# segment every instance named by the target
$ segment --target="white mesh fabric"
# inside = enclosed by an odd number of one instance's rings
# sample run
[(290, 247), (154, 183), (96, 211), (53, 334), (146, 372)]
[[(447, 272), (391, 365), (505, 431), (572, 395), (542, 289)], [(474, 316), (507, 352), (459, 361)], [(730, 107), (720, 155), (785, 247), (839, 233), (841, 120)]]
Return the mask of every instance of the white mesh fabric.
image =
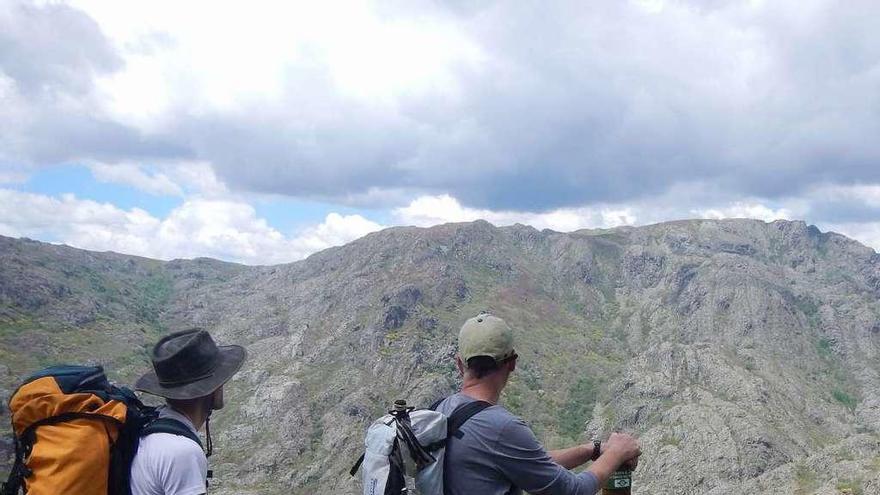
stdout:
[(386, 415), (373, 423), (368, 429), (365, 440), (365, 453), (362, 465), (363, 495), (384, 495), (391, 468), (389, 457), (392, 451), (396, 434), (396, 425), (392, 420), (391, 416)]
[[(420, 443), (424, 447), (446, 439), (447, 431), (447, 418), (444, 414), (425, 409), (412, 411), (410, 414), (412, 429)], [(421, 495), (443, 495), (443, 459), (445, 448), (430, 452), (437, 460), (414, 475), (417, 493)], [(408, 457), (407, 451), (404, 457)]]

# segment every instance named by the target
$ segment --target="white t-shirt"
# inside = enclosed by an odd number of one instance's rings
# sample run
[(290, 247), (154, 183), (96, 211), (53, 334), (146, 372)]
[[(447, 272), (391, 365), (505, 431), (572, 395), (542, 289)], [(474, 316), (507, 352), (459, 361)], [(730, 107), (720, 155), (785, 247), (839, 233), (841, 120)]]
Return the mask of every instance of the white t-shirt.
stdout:
[[(190, 439), (183, 436), (167, 433), (153, 433), (140, 439), (140, 443), (131, 467), (131, 483), (132, 495), (201, 495), (206, 493), (207, 459), (201, 447)], [(184, 415), (166, 406), (160, 409), (159, 418), (170, 418), (179, 421), (196, 433), (193, 423)]]

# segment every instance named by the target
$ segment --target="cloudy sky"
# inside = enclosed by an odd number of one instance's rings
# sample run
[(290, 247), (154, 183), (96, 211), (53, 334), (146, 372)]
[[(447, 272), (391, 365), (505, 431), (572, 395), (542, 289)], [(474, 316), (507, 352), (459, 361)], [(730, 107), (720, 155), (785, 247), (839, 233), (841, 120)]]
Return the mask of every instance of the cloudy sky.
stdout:
[(740, 217), (802, 219), (880, 249), (880, 2), (873, 0), (625, 0), (554, 2), (448, 0), (261, 2), (76, 0), (68, 2), (0, 1), (0, 234), (167, 259), (206, 256), (252, 264), (288, 262), (390, 225), (427, 225), (484, 218), (500, 226), (518, 222), (561, 231), (653, 223), (670, 219)]

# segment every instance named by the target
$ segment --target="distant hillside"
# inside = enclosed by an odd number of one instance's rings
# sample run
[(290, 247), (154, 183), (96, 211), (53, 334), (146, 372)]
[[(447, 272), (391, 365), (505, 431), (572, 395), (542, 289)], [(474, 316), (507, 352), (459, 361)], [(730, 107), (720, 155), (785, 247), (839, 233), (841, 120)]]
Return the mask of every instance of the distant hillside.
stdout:
[(641, 227), (559, 233), (522, 226), (498, 228), (482, 221), (429, 228), (391, 228), (285, 266), (248, 267), (206, 259), (164, 262), (0, 237), (0, 393), (4, 401), (19, 378), (42, 366), (61, 361), (103, 363), (119, 381), (128, 382), (148, 367), (147, 349), (163, 332), (197, 325), (212, 329), (221, 341), (245, 344), (251, 357), (228, 391), (228, 406), (216, 419), (213, 494), (360, 493), (346, 471), (359, 452), (364, 427), (398, 396), (420, 405), (456, 389), (457, 378), (452, 361), (458, 327), (467, 318), (486, 308), (510, 321), (516, 332), (521, 363), (502, 401), (528, 421), (548, 447), (557, 447), (617, 429), (634, 431), (643, 439), (645, 455), (635, 478), (637, 494), (824, 493), (880, 493), (880, 255), (852, 240), (798, 222), (720, 221), (692, 220)]

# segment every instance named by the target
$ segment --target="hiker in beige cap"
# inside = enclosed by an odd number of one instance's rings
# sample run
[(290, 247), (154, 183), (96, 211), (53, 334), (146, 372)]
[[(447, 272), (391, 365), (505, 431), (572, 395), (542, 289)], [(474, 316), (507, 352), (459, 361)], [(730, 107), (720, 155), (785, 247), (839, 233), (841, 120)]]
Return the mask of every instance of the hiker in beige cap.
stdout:
[[(451, 417), (456, 410), (468, 409), (466, 422), (459, 427), (458, 434), (450, 438), (446, 446), (445, 484), (447, 495), (463, 495), (467, 494), (494, 495), (520, 494), (525, 491), (550, 495), (594, 495), (614, 471), (624, 464), (634, 467), (640, 454), (638, 442), (630, 435), (615, 432), (605, 443), (596, 442), (551, 452), (545, 450), (525, 423), (498, 404), (499, 397), (518, 362), (512, 330), (501, 318), (484, 313), (465, 321), (459, 335), (459, 351), (455, 361), (463, 379), (461, 391), (435, 404), (434, 409)], [(578, 474), (568, 471), (589, 461), (594, 461), (588, 470)]]

